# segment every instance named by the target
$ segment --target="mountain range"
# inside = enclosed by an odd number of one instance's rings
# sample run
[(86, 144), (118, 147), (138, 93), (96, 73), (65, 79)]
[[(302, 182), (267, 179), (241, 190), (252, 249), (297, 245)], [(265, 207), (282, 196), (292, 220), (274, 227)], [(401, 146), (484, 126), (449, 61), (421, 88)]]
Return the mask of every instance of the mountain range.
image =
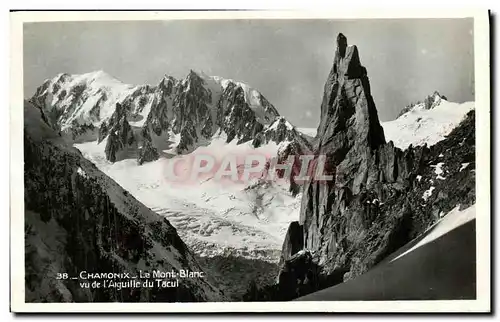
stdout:
[(213, 77), (191, 70), (184, 80), (177, 80), (170, 76), (166, 76), (155, 86), (147, 85), (135, 86), (124, 84), (102, 71), (79, 75), (61, 74), (45, 82), (38, 89), (30, 101), (41, 108), (51, 121), (59, 126), (63, 134), (70, 138), (73, 142), (98, 141), (106, 141), (105, 148), (107, 161), (115, 162), (134, 156), (140, 164), (156, 160), (168, 150), (178, 154), (191, 152), (200, 146), (206, 145), (214, 135), (224, 136), (227, 144), (235, 140), (238, 144), (250, 141), (254, 147), (273, 141), (278, 143), (286, 139), (291, 141), (302, 136), (285, 119), (281, 118), (275, 107), (259, 92), (247, 84), (215, 76)]

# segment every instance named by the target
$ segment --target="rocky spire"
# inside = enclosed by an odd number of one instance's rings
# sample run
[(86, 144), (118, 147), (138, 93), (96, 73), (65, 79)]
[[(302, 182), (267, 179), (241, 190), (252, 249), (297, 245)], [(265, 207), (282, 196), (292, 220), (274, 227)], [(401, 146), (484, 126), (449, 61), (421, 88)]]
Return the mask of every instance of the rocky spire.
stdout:
[[(383, 129), (380, 125), (376, 108), (370, 90), (370, 86), (366, 69), (361, 65), (356, 45), (348, 46), (346, 37), (340, 33), (337, 38), (337, 47), (332, 68), (326, 83), (321, 109), (321, 121), (318, 129), (316, 150), (318, 154), (326, 154), (331, 164), (331, 169), (336, 168), (337, 173), (336, 178), (337, 184), (343, 186), (348, 185), (354, 192), (358, 192), (361, 184), (366, 184), (366, 171), (372, 151), (385, 142)], [(351, 164), (353, 160), (357, 160), (355, 164)], [(352, 182), (345, 181), (349, 177)]]
[[(420, 212), (422, 191), (418, 190), (415, 178), (428, 163), (429, 148), (411, 148), (405, 151), (395, 148), (392, 142), (386, 143), (371, 93), (366, 69), (361, 65), (357, 47), (347, 45), (347, 38), (340, 33), (337, 38), (337, 47), (332, 68), (325, 85), (321, 111), (321, 118), (314, 149), (315, 155), (326, 155), (326, 173), (334, 178), (325, 182), (309, 181), (304, 186), (299, 222), (291, 223), (283, 245), (279, 281), (310, 281), (314, 276), (316, 285), (336, 283), (363, 273), (393, 251), (402, 246), (424, 228), (420, 222), (432, 223), (432, 211), (421, 213), (421, 218), (412, 223), (413, 213)], [(312, 256), (312, 261), (297, 259), (301, 256)], [(295, 276), (301, 271), (308, 276)], [(408, 196), (413, 193), (414, 201), (410, 201)], [(294, 267), (300, 264), (308, 267)], [(322, 282), (317, 279), (328, 278)], [(285, 289), (290, 285), (282, 285)]]

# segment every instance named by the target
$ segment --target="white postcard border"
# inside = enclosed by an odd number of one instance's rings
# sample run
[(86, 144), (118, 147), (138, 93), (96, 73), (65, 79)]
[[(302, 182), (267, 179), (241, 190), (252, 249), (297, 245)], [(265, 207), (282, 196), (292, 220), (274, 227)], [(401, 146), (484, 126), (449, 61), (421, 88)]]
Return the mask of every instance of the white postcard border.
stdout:
[[(491, 307), (491, 271), (491, 239), (490, 152), (490, 116), (489, 25), (488, 12), (483, 10), (430, 9), (428, 10), (348, 10), (344, 9), (315, 11), (201, 11), (192, 12), (184, 11), (163, 12), (145, 11), (136, 12), (128, 11), (53, 11), (11, 12), (10, 117), (10, 166), (11, 272), (11, 311), (18, 312), (160, 312), (166, 313), (227, 312), (488, 312)], [(337, 301), (285, 302), (220, 302), (198, 303), (25, 303), (24, 262), (24, 192), (23, 141), (23, 22), (77, 21), (196, 19), (328, 19), (427, 18), (463, 18), (474, 17), (475, 96), (476, 108), (476, 180), (477, 292), (477, 300), (449, 301)]]

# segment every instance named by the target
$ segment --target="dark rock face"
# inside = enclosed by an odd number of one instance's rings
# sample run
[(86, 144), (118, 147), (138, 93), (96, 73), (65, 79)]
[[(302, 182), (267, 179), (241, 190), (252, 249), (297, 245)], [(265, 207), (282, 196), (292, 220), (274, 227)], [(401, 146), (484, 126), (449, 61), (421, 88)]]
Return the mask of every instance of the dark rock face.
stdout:
[(25, 244), (26, 302), (137, 302), (214, 301), (222, 299), (222, 295), (205, 279), (183, 279), (178, 288), (135, 288), (125, 287), (120, 290), (113, 288), (101, 288), (87, 289), (81, 287), (78, 280), (56, 280), (56, 273), (64, 272), (76, 277), (80, 272), (125, 273), (136, 275), (139, 269), (146, 271), (164, 271), (186, 269), (193, 271), (202, 270), (187, 247), (179, 237), (174, 227), (164, 218), (151, 211), (85, 159), (77, 150), (68, 146), (44, 123), (41, 111), (28, 103), (25, 107), (25, 131), (24, 135), (25, 185)]
[[(160, 136), (170, 128), (168, 112), (172, 109), (171, 102), (169, 105), (169, 100), (172, 94), (174, 83), (173, 79), (168, 79), (166, 82), (164, 78), (160, 84), (154, 94), (156, 94), (152, 100), (151, 107), (150, 111), (143, 126), (143, 129), (149, 128), (158, 136)], [(146, 96), (141, 96), (142, 99)], [(167, 82), (167, 85), (164, 83)]]
[[(201, 120), (205, 121), (211, 117), (210, 112), (210, 105), (212, 105), (212, 93), (204, 87), (204, 80), (192, 70), (185, 80), (178, 85), (177, 92), (173, 105), (174, 117), (173, 129), (175, 134), (183, 131), (185, 127), (189, 127), (184, 132), (192, 138), (197, 136), (196, 129), (192, 124), (203, 124)], [(206, 134), (211, 137), (211, 129)]]
[(314, 277), (317, 277), (316, 268), (311, 253), (307, 251), (300, 251), (293, 255), (283, 263), (278, 276), (278, 284), (281, 288), (284, 294), (289, 294), (290, 298), (301, 296), (303, 294), (307, 294), (313, 291), (313, 284), (315, 284)]
[(100, 127), (102, 131), (99, 135), (99, 139), (108, 135), (108, 139), (106, 143), (105, 151), (106, 157), (109, 161), (114, 162), (118, 161), (123, 158), (118, 157), (119, 153), (127, 150), (131, 150), (135, 151), (137, 144), (135, 136), (131, 127), (127, 120), (127, 108), (121, 104), (117, 103), (116, 109), (108, 123)]
[[(286, 164), (293, 159), (293, 166), (291, 170), (287, 179), (290, 183), (290, 187), (289, 191), (295, 196), (299, 193), (304, 183), (303, 181), (297, 181), (296, 179), (300, 174), (302, 166), (302, 161), (300, 156), (311, 155), (311, 151), (309, 143), (302, 138), (302, 136), (297, 136), (293, 141), (289, 141), (282, 145), (278, 150), (276, 158), (276, 162), (279, 164)], [(287, 173), (283, 170), (280, 169), (275, 171), (279, 178), (284, 178)], [(309, 168), (313, 167), (310, 162)]]
[(257, 288), (263, 285), (267, 285), (273, 283), (277, 270), (277, 264), (258, 259), (252, 259), (240, 256), (228, 255), (219, 255), (211, 257), (203, 256), (195, 256), (198, 261), (205, 269), (207, 273), (215, 279), (219, 289), (223, 290), (225, 295), (229, 297), (231, 301), (241, 301), (249, 286)]
[[(411, 147), (404, 151), (385, 141), (384, 135), (370, 91), (366, 70), (360, 63), (356, 46), (337, 48), (334, 65), (326, 82), (315, 149), (315, 155), (326, 155), (326, 173), (333, 175), (333, 180), (324, 182), (310, 181), (304, 185), (302, 203), (299, 223), (292, 223), (283, 246), (281, 272), (294, 270), (294, 251), (303, 240), (303, 249), (311, 254), (310, 269), (315, 272), (317, 280), (343, 281), (362, 274), (393, 252), (423, 232), (443, 214), (458, 206), (467, 207), (475, 202), (475, 174), (473, 170), (475, 146), (474, 112), (470, 113), (460, 126), (451, 133), (446, 139), (431, 147)], [(468, 170), (460, 170), (461, 165), (466, 163)], [(280, 282), (279, 288), (285, 288), (290, 286)], [(303, 236), (297, 237), (298, 232), (302, 226)], [(437, 169), (442, 169), (445, 174), (440, 176)], [(294, 245), (289, 239), (293, 237), (297, 239)], [(424, 197), (431, 190), (431, 197)]]
[(94, 140), (97, 140), (99, 135), (99, 130), (92, 123), (78, 124), (77, 122), (73, 122), (72, 126), (66, 130), (62, 131), (65, 136), (69, 137), (71, 141), (77, 143)]
[(180, 133), (181, 135), (181, 139), (176, 149), (177, 153), (181, 154), (186, 152), (190, 152), (193, 148), (198, 139), (198, 137), (196, 129), (193, 123), (189, 120), (188, 120), (185, 124)]
[(282, 254), (281, 254), (279, 266), (282, 266), (285, 260), (290, 258), (299, 251), (303, 249), (303, 228), (297, 221), (293, 221), (290, 225), (287, 231), (283, 245), (282, 250)]
[[(308, 249), (321, 249), (323, 245), (323, 239), (322, 227), (329, 218), (325, 215), (336, 210), (338, 216), (344, 217), (342, 210), (349, 207), (352, 195), (357, 195), (368, 183), (378, 181), (378, 172), (375, 155), (377, 148), (385, 143), (383, 130), (379, 122), (375, 106), (369, 90), (369, 82), (364, 68), (360, 64), (357, 46), (346, 47), (344, 58), (340, 55), (338, 47), (335, 57), (335, 61), (327, 81), (321, 109), (321, 122), (318, 129), (317, 140), (315, 150), (318, 155), (325, 155), (332, 173), (326, 173), (334, 176), (334, 180), (326, 183), (320, 182), (311, 182), (305, 185), (301, 214), (300, 223), (304, 225), (304, 247)], [(330, 241), (327, 245), (327, 249), (323, 249), (323, 259), (336, 248), (335, 241)]]
[(159, 157), (159, 153), (157, 149), (152, 145), (150, 141), (146, 140), (144, 142), (144, 146), (139, 150), (138, 161), (140, 165), (144, 163), (145, 162), (150, 162), (158, 159)]
[[(219, 103), (219, 107), (221, 110), (220, 124), (221, 128), (227, 135), (227, 143), (231, 142), (233, 139), (237, 139), (239, 143), (243, 143), (253, 138), (256, 132), (262, 131), (263, 127), (261, 123), (257, 122), (255, 114), (251, 109), (245, 99), (245, 93), (242, 87), (232, 82), (230, 82), (225, 89)], [(275, 117), (278, 115), (276, 111)]]

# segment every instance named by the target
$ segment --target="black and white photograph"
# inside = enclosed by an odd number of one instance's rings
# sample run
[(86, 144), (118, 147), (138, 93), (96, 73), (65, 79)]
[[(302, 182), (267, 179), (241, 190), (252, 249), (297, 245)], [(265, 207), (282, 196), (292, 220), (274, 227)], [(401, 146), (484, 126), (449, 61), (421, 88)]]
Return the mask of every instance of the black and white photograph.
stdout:
[[(490, 311), (490, 179), (489, 30), (487, 12), (437, 16), (429, 10), (428, 16), (352, 17), (260, 12), (137, 12), (137, 19), (111, 12), (57, 12), (49, 20), (46, 12), (14, 12), (18, 68), (15, 78), (19, 94), (11, 108), (19, 127), (12, 127), (11, 145), (20, 148), (11, 157), (11, 221), (11, 273), (14, 311), (74, 311), (105, 303), (135, 312), (145, 305), (176, 303), (169, 306), (155, 306), (154, 311), (271, 312), (385, 311), (403, 310), (433, 312)], [(184, 307), (181, 303), (211, 302), (214, 306)], [(113, 306), (95, 306), (100, 310), (114, 310)]]

